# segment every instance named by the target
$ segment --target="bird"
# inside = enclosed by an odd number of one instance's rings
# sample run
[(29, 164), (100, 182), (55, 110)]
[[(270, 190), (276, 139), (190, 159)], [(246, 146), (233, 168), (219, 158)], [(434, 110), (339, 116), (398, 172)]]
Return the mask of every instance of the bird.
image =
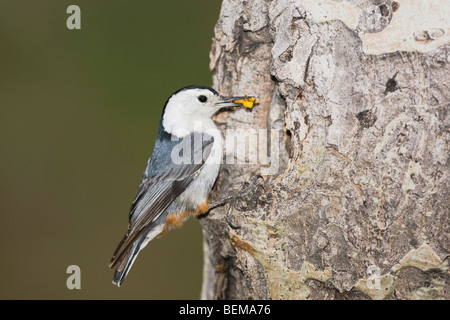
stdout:
[(258, 100), (252, 96), (241, 96), (227, 97), (220, 95), (215, 89), (205, 86), (191, 85), (182, 88), (173, 93), (165, 103), (160, 121), (152, 154), (148, 161), (129, 212), (127, 231), (120, 242), (111, 259), (109, 267), (115, 270), (113, 278), (113, 285), (121, 286), (140, 251), (153, 239), (161, 236), (170, 229), (181, 226), (189, 217), (196, 216), (206, 213), (213, 207), (223, 204), (227, 200), (210, 202), (209, 194), (218, 176), (222, 157), (222, 136), (211, 117), (224, 108), (235, 108), (241, 106), (251, 109)]

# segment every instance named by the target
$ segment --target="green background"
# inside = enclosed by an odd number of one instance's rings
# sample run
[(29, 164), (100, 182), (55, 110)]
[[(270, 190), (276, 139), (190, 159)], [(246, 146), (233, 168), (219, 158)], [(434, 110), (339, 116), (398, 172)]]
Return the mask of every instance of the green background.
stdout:
[[(192, 84), (211, 85), (212, 75), (208, 68), (211, 40), (220, 9), (220, 1), (204, 0), (153, 1), (45, 0), (34, 1), (0, 0), (0, 132), (2, 153), (0, 159), (0, 246), (2, 254), (0, 268), (0, 299), (199, 299), (202, 278), (202, 259), (201, 229), (196, 219), (191, 219), (181, 228), (151, 242), (139, 256), (121, 289), (112, 284), (113, 271), (108, 268), (110, 258), (126, 229), (129, 209), (148, 158), (151, 153), (162, 108), (170, 94), (181, 87)], [(66, 286), (66, 268), (73, 264), (81, 267), (81, 290), (69, 290)], [(74, 3), (81, 8), (81, 30), (68, 30), (66, 8)]]

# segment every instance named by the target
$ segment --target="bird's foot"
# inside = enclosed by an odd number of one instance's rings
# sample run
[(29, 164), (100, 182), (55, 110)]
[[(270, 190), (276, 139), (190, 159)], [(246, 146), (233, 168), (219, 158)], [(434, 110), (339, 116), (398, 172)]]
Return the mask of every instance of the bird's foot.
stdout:
[[(261, 187), (264, 191), (264, 180), (262, 176), (258, 174), (253, 177), (249, 183), (247, 182), (243, 183), (240, 189), (237, 194), (233, 197), (228, 210), (227, 215), (227, 222), (231, 229), (238, 229), (242, 226), (233, 224), (232, 219), (232, 214), (235, 208), (237, 201), (240, 201), (242, 207), (245, 207), (247, 203), (252, 201), (248, 201), (249, 195), (253, 198), (253, 196)], [(262, 185), (261, 183), (262, 180)]]
[(223, 205), (230, 204), (227, 213), (227, 222), (229, 226), (233, 229), (239, 229), (241, 226), (232, 223), (232, 214), (238, 201), (240, 202), (240, 207), (244, 207), (248, 206), (248, 198), (255, 194), (260, 187), (264, 190), (264, 180), (262, 176), (258, 174), (253, 177), (250, 182), (244, 182), (238, 192), (213, 202), (209, 204), (209, 210)]

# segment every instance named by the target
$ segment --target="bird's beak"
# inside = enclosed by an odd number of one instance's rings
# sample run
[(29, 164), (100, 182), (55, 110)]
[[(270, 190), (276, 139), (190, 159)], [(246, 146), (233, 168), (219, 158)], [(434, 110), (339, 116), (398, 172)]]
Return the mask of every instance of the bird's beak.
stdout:
[(225, 97), (221, 96), (219, 101), (215, 104), (221, 107), (234, 107), (243, 106), (250, 109), (253, 108), (255, 102), (258, 102), (258, 99), (255, 97), (247, 96), (229, 97)]

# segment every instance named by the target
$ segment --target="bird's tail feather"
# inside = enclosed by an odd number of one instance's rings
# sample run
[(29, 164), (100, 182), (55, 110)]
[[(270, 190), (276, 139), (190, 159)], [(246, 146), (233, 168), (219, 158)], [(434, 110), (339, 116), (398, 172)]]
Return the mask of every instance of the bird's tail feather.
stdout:
[[(114, 254), (110, 264), (111, 269), (112, 268), (117, 265), (118, 265), (113, 278), (113, 283), (120, 287), (128, 273), (138, 254), (140, 250), (144, 248), (148, 243), (150, 241), (156, 237), (161, 235), (166, 230), (165, 223), (160, 223), (153, 227), (152, 227), (143, 234), (131, 245), (123, 252), (121, 254), (117, 254), (117, 250), (122, 247), (123, 240)], [(123, 238), (126, 239), (127, 235)]]
[(141, 245), (145, 237), (140, 237), (142, 238), (137, 241), (130, 247), (126, 253), (124, 253), (114, 274), (113, 283), (119, 287), (120, 287), (122, 283), (126, 277), (138, 254), (140, 250)]

